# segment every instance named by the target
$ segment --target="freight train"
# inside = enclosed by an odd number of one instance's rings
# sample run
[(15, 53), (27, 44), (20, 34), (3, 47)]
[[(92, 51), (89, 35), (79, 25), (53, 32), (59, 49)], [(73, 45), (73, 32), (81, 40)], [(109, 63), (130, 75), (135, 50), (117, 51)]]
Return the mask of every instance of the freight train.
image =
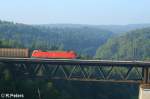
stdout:
[(6, 57), (21, 58), (30, 58), (28, 57), (35, 58), (44, 58), (59, 59), (73, 59), (77, 58), (77, 54), (73, 51), (47, 51), (37, 50), (33, 50), (31, 53), (33, 54), (30, 54), (29, 50), (25, 48), (21, 49), (22, 48), (0, 48), (0, 57)]

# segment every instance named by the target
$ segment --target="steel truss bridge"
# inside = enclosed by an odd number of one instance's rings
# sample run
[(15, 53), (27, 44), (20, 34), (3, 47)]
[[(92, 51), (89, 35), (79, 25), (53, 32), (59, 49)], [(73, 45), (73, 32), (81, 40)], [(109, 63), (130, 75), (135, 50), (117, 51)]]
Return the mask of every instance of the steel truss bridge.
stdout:
[(141, 83), (150, 83), (150, 74), (149, 70), (150, 66), (150, 62), (148, 61), (122, 61), (102, 60), (89, 60), (69, 59), (47, 59), (27, 58), (2, 58), (1, 56), (0, 61), (0, 65), (1, 65), (9, 69), (11, 73), (15, 79), (22, 79), (29, 78), (33, 79), (37, 78), (52, 79), (61, 79), (70, 80), (89, 81), (103, 81), (118, 82), (122, 82)]

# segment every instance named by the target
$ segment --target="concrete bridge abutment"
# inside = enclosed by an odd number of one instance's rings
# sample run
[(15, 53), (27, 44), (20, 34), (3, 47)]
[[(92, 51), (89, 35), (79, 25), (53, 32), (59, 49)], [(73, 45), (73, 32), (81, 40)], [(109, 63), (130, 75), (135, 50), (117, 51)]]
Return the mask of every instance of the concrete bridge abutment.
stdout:
[(150, 84), (141, 84), (139, 87), (139, 99), (150, 99)]

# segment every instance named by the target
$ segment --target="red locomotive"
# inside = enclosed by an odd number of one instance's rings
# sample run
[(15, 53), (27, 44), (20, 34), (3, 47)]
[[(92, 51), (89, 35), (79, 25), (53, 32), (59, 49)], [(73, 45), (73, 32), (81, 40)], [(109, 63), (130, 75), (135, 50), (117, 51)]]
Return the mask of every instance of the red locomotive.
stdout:
[(73, 51), (44, 51), (38, 50), (34, 50), (32, 54), (32, 57), (39, 58), (48, 58), (61, 59), (61, 58), (66, 59), (73, 59), (77, 58), (77, 56), (75, 52)]

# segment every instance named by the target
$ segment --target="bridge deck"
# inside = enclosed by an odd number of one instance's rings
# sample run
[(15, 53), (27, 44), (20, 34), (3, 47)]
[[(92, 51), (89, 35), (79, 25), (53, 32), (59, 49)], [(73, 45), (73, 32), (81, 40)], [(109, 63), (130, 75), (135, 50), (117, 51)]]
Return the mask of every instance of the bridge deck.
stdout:
[(5, 63), (9, 62), (22, 63), (22, 62), (25, 63), (44, 63), (59, 64), (67, 64), (71, 65), (69, 64), (75, 65), (73, 64), (86, 65), (98, 65), (109, 66), (107, 65), (116, 66), (131, 66), (144, 67), (142, 66), (146, 67), (150, 67), (150, 61), (123, 61), (107, 60), (89, 60), (73, 59), (51, 59), (35, 58), (12, 58), (0, 57), (0, 62), (5, 62)]

